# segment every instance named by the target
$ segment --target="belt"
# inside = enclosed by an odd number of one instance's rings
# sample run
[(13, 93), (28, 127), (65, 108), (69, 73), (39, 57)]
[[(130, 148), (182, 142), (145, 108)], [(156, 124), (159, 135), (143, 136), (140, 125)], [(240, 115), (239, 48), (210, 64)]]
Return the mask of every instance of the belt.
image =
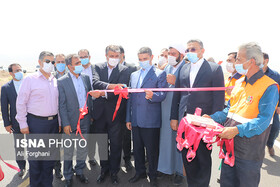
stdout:
[(52, 116), (43, 117), (41, 116), (37, 116), (33, 114), (29, 113), (27, 114), (29, 115), (36, 118), (44, 120), (52, 120), (56, 118), (57, 118), (58, 115), (57, 114)]

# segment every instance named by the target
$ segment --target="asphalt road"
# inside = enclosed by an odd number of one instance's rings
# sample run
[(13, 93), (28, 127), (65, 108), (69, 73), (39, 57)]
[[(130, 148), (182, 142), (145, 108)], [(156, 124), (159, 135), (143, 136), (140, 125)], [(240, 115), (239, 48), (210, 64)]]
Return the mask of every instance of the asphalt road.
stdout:
[[(280, 143), (278, 142), (279, 147), (275, 146), (276, 155), (274, 157), (270, 157), (267, 151), (264, 159), (261, 171), (261, 176), (260, 187), (280, 187)], [(0, 183), (0, 187), (4, 186), (13, 187), (17, 186), (21, 187), (25, 187), (29, 186), (29, 174), (28, 169), (25, 175), (21, 179), (18, 175), (16, 171), (9, 168), (1, 161), (0, 162), (1, 166), (5, 174), (5, 178)], [(100, 166), (98, 165), (91, 167), (87, 162), (87, 166), (84, 173), (89, 179), (89, 185), (81, 184), (74, 175), (73, 180), (73, 187), (83, 186), (87, 187), (91, 186), (95, 186), (106, 187), (113, 186), (111, 183), (110, 178), (107, 178), (105, 182), (100, 185), (96, 183), (96, 179), (100, 172)], [(132, 186), (135, 187), (144, 187), (149, 186), (148, 179), (144, 179), (132, 185), (128, 183), (128, 179), (134, 176), (135, 172), (134, 167), (131, 171), (127, 172), (123, 166), (123, 160), (121, 170), (118, 175), (120, 179), (120, 184), (117, 186), (126, 187)], [(213, 149), (212, 156), (213, 163), (212, 164), (212, 174), (211, 179), (210, 186), (213, 187), (219, 186), (217, 179), (220, 173), (218, 169), (220, 163), (220, 159), (218, 159), (218, 147), (215, 145)], [(170, 176), (165, 176), (159, 180), (159, 185), (163, 187), (168, 187), (173, 186), (172, 179)], [(53, 182), (53, 186), (56, 187), (64, 186), (64, 178), (61, 180), (54, 178)], [(2, 122), (0, 122), (0, 134), (6, 133), (4, 128)], [(11, 164), (16, 165), (16, 161), (7, 161)], [(186, 181), (180, 186), (187, 186)], [(135, 162), (132, 160), (133, 166)], [(98, 160), (98, 157), (95, 158)], [(278, 141), (280, 140), (278, 137)]]

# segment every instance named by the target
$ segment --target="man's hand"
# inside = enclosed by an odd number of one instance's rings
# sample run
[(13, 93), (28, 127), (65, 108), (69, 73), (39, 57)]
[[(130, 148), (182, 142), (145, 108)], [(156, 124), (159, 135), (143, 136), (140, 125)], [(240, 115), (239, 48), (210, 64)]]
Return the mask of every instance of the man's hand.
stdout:
[(25, 127), (27, 128), (24, 128), (20, 130), (22, 134), (29, 134), (29, 127)]
[(278, 115), (279, 113), (280, 115), (280, 107), (277, 107), (276, 111)]
[(179, 130), (178, 129), (178, 120), (171, 120), (170, 123), (171, 129), (175, 131)]
[(126, 126), (128, 130), (132, 130), (131, 122), (127, 122), (126, 125)]
[(97, 90), (93, 90), (89, 92), (90, 95), (95, 98), (99, 98), (101, 95), (101, 91)]
[(176, 80), (176, 76), (172, 74), (168, 74), (166, 77), (167, 82), (172, 85), (175, 85)]
[(6, 126), (5, 128), (7, 132), (12, 133), (13, 132), (11, 128), (12, 128), (12, 125), (8, 125), (10, 126)]
[(233, 138), (238, 134), (239, 134), (238, 128), (236, 127), (225, 127), (225, 128), (218, 130), (223, 132), (220, 134), (219, 135), (220, 138), (228, 139), (232, 139)]
[(59, 126), (59, 134), (61, 131), (61, 126)]
[(72, 132), (71, 127), (70, 125), (66, 126), (65, 126), (63, 130), (64, 130), (64, 133), (70, 136), (71, 132)]
[(114, 90), (116, 86), (123, 87), (126, 85), (122, 84), (109, 84), (108, 89), (110, 90)]
[(212, 119), (209, 115), (205, 114), (201, 117), (209, 118)]
[(153, 95), (153, 92), (150, 90), (145, 90), (146, 96), (145, 97), (147, 100), (152, 99)]

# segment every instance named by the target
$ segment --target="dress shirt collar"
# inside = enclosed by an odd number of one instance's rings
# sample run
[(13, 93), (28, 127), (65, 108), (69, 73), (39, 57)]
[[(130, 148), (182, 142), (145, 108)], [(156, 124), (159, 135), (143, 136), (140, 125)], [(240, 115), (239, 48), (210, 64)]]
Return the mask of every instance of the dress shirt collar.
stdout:
[[(47, 80), (47, 78), (42, 74), (40, 70), (37, 71), (37, 76), (39, 77), (43, 76), (42, 77)], [(52, 80), (54, 77), (52, 73), (51, 73), (48, 80)]]
[(145, 69), (141, 68), (141, 72), (146, 72), (147, 73), (150, 69), (154, 67), (152, 64), (148, 69)]
[(259, 70), (258, 72), (254, 74), (251, 78), (248, 79), (246, 75), (245, 79), (246, 83), (250, 83), (252, 85), (259, 79), (264, 76), (264, 74), (262, 70)]
[(109, 71), (110, 69), (111, 71), (119, 65), (114, 66), (116, 67), (110, 68), (107, 61), (106, 64), (106, 65)]
[(191, 67), (194, 68), (200, 68), (204, 61), (204, 58), (201, 58), (201, 59), (196, 62), (197, 63), (193, 63), (189, 62), (191, 63)]
[(74, 78), (77, 79), (81, 78), (80, 77), (80, 73), (78, 77), (79, 78), (75, 78), (77, 77), (71, 72), (70, 71), (70, 75), (73, 80)]

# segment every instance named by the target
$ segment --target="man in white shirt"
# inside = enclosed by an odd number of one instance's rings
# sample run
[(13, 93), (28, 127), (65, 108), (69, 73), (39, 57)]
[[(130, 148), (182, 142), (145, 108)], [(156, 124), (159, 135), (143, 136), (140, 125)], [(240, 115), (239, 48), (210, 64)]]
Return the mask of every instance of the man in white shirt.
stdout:
[[(190, 62), (182, 67), (176, 80), (175, 88), (179, 88), (218, 87), (224, 87), (224, 78), (221, 66), (215, 63), (206, 61), (203, 57), (204, 51), (203, 43), (199, 40), (190, 40), (187, 44), (186, 56)], [(225, 95), (224, 91), (203, 91), (199, 92), (174, 92), (172, 103), (170, 122), (171, 127), (174, 131), (178, 129), (178, 123), (187, 113), (194, 114), (196, 108), (198, 107), (202, 109), (202, 114), (212, 114), (223, 109)], [(188, 185), (190, 187), (202, 187), (209, 186), (211, 171), (211, 151), (206, 148), (206, 144), (201, 141), (196, 154), (196, 156), (192, 162), (188, 162), (186, 159), (187, 149), (183, 149), (182, 154), (183, 161), (186, 172)]]

